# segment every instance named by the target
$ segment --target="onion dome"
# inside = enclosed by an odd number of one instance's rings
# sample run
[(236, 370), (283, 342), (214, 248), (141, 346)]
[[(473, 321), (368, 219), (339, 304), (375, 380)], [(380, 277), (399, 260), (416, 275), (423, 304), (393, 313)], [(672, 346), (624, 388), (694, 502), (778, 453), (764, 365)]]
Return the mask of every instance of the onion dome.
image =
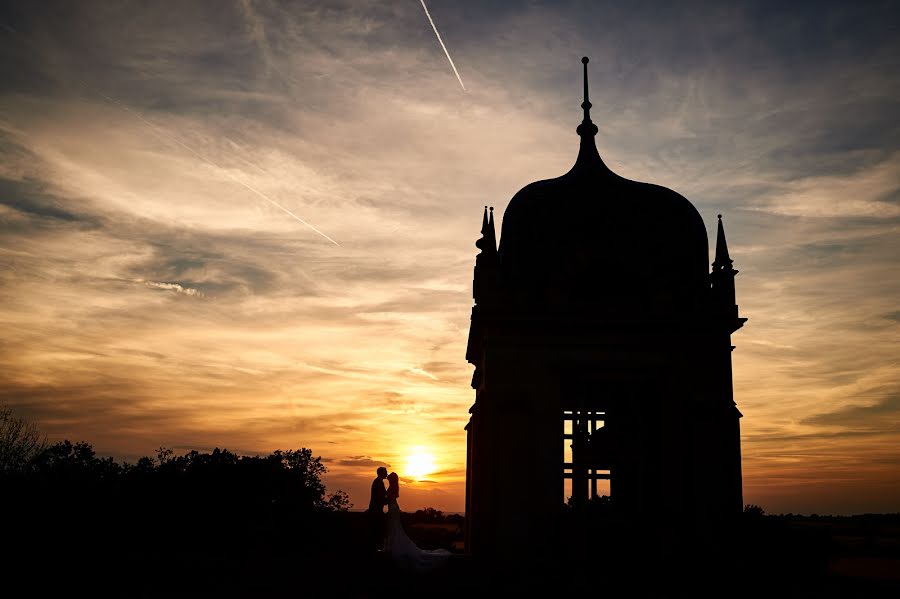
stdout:
[(499, 248), (501, 280), (513, 309), (529, 312), (572, 312), (621, 317), (647, 310), (654, 312), (681, 311), (698, 303), (708, 285), (708, 244), (705, 224), (694, 206), (680, 194), (661, 186), (624, 179), (610, 170), (599, 155), (594, 139), (599, 128), (591, 121), (587, 71), (588, 57), (583, 57), (584, 83), (583, 121), (576, 130), (581, 139), (578, 157), (570, 171), (558, 178), (533, 182), (516, 193), (505, 210)]

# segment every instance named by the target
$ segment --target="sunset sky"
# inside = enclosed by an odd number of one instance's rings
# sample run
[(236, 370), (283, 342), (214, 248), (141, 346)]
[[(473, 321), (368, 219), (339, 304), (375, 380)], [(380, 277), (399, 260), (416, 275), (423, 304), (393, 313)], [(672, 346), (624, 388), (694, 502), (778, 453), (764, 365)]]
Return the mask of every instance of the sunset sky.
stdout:
[[(317, 2), (261, 0), (172, 2), (4, 2), (0, 18), (0, 401), (37, 424), (50, 440), (88, 440), (100, 454), (132, 461), (165, 445), (180, 453), (222, 447), (248, 455), (304, 446), (324, 457), (329, 488), (345, 488), (357, 508), (365, 507), (375, 467), (386, 463), (405, 478), (402, 509), (463, 510), (465, 426), (474, 397), (465, 356), (474, 261), (483, 205), (495, 205), (498, 222), (512, 194), (533, 180), (560, 176), (575, 162), (581, 116), (581, 55), (590, 56), (591, 97), (600, 155), (619, 175), (670, 187), (694, 202), (714, 240), (716, 214), (722, 212), (737, 277), (738, 304), (749, 323), (734, 336), (735, 398), (742, 413), (744, 499), (771, 512), (850, 513), (900, 510), (900, 45), (900, 2), (783, 3), (513, 2), (431, 0), (427, 6), (466, 87), (457, 80), (418, 0)], [(559, 223), (548, 223), (548, 241), (566, 226), (563, 204)]]

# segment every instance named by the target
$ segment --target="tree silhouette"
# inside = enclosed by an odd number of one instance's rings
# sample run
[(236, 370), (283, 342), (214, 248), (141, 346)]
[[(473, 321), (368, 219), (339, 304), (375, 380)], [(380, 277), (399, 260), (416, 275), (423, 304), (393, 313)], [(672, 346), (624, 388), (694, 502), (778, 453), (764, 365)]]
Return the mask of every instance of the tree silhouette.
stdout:
[(753, 504), (746, 504), (743, 511), (745, 518), (752, 519), (758, 519), (762, 518), (766, 514), (763, 508), (757, 505)]
[(42, 435), (34, 424), (24, 418), (14, 416), (11, 409), (4, 405), (0, 410), (0, 473), (9, 473), (24, 470), (31, 461), (45, 449), (47, 445), (46, 438)]

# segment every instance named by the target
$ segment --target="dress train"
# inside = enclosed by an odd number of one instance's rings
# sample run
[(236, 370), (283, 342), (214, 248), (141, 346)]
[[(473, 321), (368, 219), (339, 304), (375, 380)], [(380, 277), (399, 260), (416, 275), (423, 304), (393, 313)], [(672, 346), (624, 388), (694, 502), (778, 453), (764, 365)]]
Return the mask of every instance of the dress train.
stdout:
[(387, 534), (385, 544), (385, 551), (395, 563), (402, 567), (421, 572), (433, 569), (447, 562), (452, 554), (445, 549), (429, 550), (420, 549), (407, 535), (404, 530), (401, 522), (399, 504), (395, 503), (388, 503), (387, 528)]

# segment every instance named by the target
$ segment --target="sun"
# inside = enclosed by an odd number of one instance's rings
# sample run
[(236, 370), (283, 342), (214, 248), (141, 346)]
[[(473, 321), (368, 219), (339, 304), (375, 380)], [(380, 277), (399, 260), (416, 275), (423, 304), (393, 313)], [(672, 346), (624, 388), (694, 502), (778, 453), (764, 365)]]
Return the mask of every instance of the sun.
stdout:
[(415, 447), (407, 457), (406, 470), (407, 476), (419, 480), (435, 471), (435, 464), (434, 457), (423, 448), (419, 447)]

